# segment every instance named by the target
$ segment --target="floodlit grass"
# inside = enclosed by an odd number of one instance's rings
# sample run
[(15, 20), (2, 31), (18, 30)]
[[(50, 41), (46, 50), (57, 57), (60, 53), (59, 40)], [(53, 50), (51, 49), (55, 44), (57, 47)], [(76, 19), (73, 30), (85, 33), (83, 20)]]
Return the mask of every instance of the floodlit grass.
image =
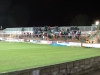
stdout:
[(81, 59), (97, 56), (100, 56), (100, 51), (99, 49), (89, 48), (85, 48), (73, 47), (57, 46), (43, 45), (39, 44), (23, 43), (12, 43), (4, 42), (0, 42), (0, 72), (5, 72), (18, 70), (30, 68), (34, 68), (43, 66), (55, 64), (67, 62)]

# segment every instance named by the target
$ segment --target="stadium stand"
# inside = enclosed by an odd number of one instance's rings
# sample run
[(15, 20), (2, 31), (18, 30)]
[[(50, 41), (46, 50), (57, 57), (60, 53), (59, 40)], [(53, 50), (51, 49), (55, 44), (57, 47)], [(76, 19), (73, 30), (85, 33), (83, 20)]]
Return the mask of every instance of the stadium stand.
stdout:
[(13, 28), (7, 28), (1, 31), (3, 32), (0, 33), (0, 37), (7, 38), (12, 38), (10, 37), (14, 38), (18, 38), (16, 39), (20, 38), (27, 39), (31, 39), (46, 40), (53, 40), (51, 41), (55, 40), (59, 40), (70, 41), (78, 41), (85, 42), (85, 38), (90, 36), (91, 35), (92, 35), (96, 33), (96, 28), (93, 26), (67, 26), (69, 27), (65, 26), (61, 27), (56, 26), (52, 27), (48, 26), (43, 26), (45, 27), (27, 27)]

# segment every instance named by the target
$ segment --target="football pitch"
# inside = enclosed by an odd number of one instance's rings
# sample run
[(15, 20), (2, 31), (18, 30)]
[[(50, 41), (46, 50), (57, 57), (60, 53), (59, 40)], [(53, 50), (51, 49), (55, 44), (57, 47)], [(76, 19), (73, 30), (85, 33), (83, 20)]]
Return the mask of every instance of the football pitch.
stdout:
[(78, 60), (82, 59), (96, 56), (100, 56), (100, 49), (90, 48), (74, 47), (57, 46), (44, 45), (40, 44), (24, 43), (16, 43), (4, 42), (0, 42), (0, 73), (3, 72), (7, 72), (19, 70), (33, 68), (45, 66), (50, 65), (62, 63), (71, 61)]

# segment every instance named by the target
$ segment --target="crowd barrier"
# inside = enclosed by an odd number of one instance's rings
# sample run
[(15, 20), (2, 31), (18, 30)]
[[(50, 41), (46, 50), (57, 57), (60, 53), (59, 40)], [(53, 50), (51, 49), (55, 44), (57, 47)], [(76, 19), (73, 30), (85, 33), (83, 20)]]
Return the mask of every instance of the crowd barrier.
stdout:
[(89, 44), (83, 43), (82, 46), (85, 47), (96, 48), (100, 48), (100, 44)]
[[(100, 44), (91, 44), (83, 43), (75, 42), (71, 42), (57, 41), (53, 41), (39, 40), (29, 40), (31, 41), (27, 41), (31, 43), (42, 44), (49, 44), (53, 46), (72, 46), (81, 47), (85, 47), (96, 48), (100, 48)], [(25, 42), (24, 39), (16, 39), (8, 38), (6, 39), (5, 40), (5, 41), (14, 42)], [(0, 38), (1, 41), (3, 39), (1, 38)]]
[(9, 38), (5, 38), (7, 39), (2, 39), (2, 41), (14, 42), (24, 42), (24, 39), (19, 39)]

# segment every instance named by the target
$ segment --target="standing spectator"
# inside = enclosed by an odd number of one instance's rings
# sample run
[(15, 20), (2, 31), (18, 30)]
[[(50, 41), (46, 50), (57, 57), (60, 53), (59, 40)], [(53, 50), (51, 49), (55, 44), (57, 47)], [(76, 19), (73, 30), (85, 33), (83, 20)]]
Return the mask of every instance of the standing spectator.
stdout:
[(78, 40), (80, 40), (81, 31), (79, 29), (78, 34)]
[(78, 34), (79, 32), (77, 30), (75, 36), (77, 40), (78, 38)]

